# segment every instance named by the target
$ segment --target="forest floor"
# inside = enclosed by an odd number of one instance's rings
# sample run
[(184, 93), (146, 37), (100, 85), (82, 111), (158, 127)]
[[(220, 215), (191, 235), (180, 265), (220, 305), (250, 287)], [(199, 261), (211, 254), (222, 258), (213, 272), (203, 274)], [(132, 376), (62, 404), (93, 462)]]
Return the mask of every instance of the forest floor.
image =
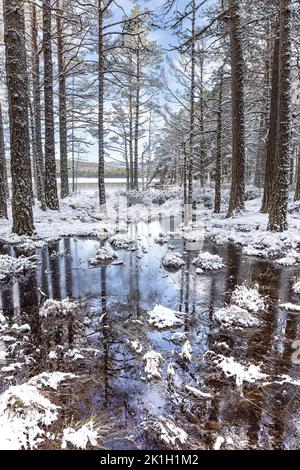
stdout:
[(266, 232), (267, 216), (259, 213), (260, 199), (257, 190), (248, 187), (245, 211), (230, 219), (225, 218), (229, 192), (224, 192), (221, 215), (212, 214), (213, 190), (195, 188), (195, 206), (191, 212), (180, 207), (181, 189), (174, 188), (168, 191), (131, 192), (127, 196), (109, 195), (106, 214), (99, 213), (97, 195), (76, 195), (63, 200), (59, 212), (34, 209), (36, 232), (32, 237), (11, 236), (10, 221), (0, 223), (0, 449), (43, 448), (102, 448), (247, 449), (300, 448), (299, 388), (300, 384), (299, 348), (300, 275), (300, 228), (299, 205), (290, 203), (289, 230), (281, 235)]

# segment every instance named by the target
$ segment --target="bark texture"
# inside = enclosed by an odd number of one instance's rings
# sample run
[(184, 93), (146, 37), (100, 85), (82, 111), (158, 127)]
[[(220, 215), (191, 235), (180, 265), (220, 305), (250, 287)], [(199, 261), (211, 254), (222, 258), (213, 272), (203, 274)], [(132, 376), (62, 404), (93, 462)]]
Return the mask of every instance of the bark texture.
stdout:
[(51, 0), (43, 0), (43, 43), (44, 65), (44, 90), (45, 112), (45, 196), (47, 207), (53, 210), (58, 210), (59, 206), (57, 192), (56, 172), (55, 149), (54, 119), (53, 100), (53, 73), (52, 54), (51, 31), (52, 23)]
[(6, 70), (9, 110), (10, 132), (11, 175), (12, 179), (12, 202), (13, 232), (19, 235), (32, 235), (34, 228), (32, 205), (32, 187), (30, 153), (29, 126), (28, 111), (29, 100), (25, 40), (25, 31), (23, 2), (20, 0), (4, 0), (4, 35), (6, 59)]
[(230, 198), (228, 212), (228, 216), (231, 216), (235, 211), (244, 209), (245, 191), (245, 130), (244, 107), (244, 65), (241, 38), (241, 31), (238, 0), (229, 0), (229, 23), (230, 41), (231, 63), (231, 83), (232, 117), (232, 164), (231, 187)]
[(280, 5), (280, 26), (279, 49), (279, 70), (278, 93), (278, 113), (277, 134), (278, 138), (277, 143), (276, 174), (274, 192), (269, 217), (268, 230), (281, 232), (288, 229), (287, 218), (290, 162), (290, 142), (291, 132), (290, 128), (291, 120), (291, 115), (290, 111), (291, 101), (290, 97), (291, 89), (290, 79), (291, 73), (291, 66), (290, 62), (291, 56), (291, 0), (281, 0)]
[(63, 27), (63, 22), (62, 18), (63, 12), (63, 4), (62, 0), (57, 0), (56, 11), (57, 46), (58, 73), (59, 77), (59, 125), (60, 147), (60, 165), (61, 187), (61, 198), (67, 197), (69, 193), (68, 166), (67, 135), (67, 108), (66, 85), (66, 81), (64, 57)]
[(3, 129), (2, 108), (0, 103), (0, 218), (7, 218), (7, 188), (8, 184), (7, 179), (6, 165), (5, 150), (4, 133)]

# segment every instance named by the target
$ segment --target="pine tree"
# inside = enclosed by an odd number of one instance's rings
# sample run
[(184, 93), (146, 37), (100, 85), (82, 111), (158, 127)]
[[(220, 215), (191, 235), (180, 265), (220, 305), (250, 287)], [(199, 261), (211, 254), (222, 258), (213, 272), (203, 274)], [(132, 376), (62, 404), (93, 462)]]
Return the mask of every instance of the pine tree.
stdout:
[(51, 37), (52, 19), (51, 0), (43, 0), (43, 42), (44, 64), (44, 90), (45, 112), (45, 193), (46, 203), (49, 209), (58, 210), (59, 206), (57, 191), (56, 171), (55, 150), (54, 118), (53, 101), (53, 73), (52, 50)]
[(35, 3), (30, 3), (31, 35), (31, 51), (32, 73), (31, 72), (32, 80), (32, 92), (33, 98), (32, 111), (33, 117), (34, 141), (31, 143), (34, 149), (35, 159), (34, 163), (36, 176), (36, 181), (37, 199), (40, 201), (41, 209), (46, 210), (44, 175), (43, 153), (41, 131), (41, 97), (40, 70), (40, 66), (38, 42), (38, 28), (36, 8)]
[(67, 108), (66, 83), (64, 53), (63, 28), (64, 24), (63, 18), (64, 6), (63, 0), (57, 0), (56, 15), (57, 48), (57, 49), (59, 84), (59, 125), (60, 147), (60, 165), (61, 187), (61, 198), (67, 197), (69, 193), (68, 166), (67, 132)]
[(13, 232), (19, 235), (32, 235), (34, 228), (32, 205), (32, 189), (29, 134), (28, 106), (29, 102), (28, 83), (26, 57), (24, 16), (23, 3), (21, 0), (4, 0), (4, 37), (6, 57), (6, 74), (8, 94), (10, 129), (10, 146), (11, 166), (12, 188), (12, 200)]
[(279, 47), (279, 68), (278, 91), (278, 111), (276, 156), (276, 173), (274, 191), (269, 217), (268, 230), (273, 231), (283, 231), (288, 229), (287, 216), (289, 185), (290, 157), (291, 117), (290, 113), (291, 101), (291, 95), (290, 97), (291, 85), (290, 81), (291, 75), (291, 0), (280, 0), (280, 24)]
[(7, 185), (8, 187), (7, 177), (6, 164), (5, 151), (4, 132), (3, 128), (2, 107), (0, 103), (0, 218), (7, 218)]
[(232, 164), (231, 187), (230, 198), (228, 212), (229, 217), (236, 211), (244, 208), (245, 188), (245, 129), (244, 106), (244, 64), (241, 40), (241, 31), (239, 11), (239, 5), (237, 0), (229, 0), (229, 21), (230, 43), (231, 63), (232, 119)]

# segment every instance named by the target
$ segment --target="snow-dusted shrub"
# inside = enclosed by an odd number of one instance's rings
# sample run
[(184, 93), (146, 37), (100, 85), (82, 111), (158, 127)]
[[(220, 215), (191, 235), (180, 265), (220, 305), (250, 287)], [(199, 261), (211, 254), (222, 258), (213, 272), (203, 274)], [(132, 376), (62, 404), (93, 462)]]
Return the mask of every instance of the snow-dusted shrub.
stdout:
[(110, 248), (112, 247), (103, 247), (97, 250), (95, 258), (90, 259), (89, 258), (88, 263), (93, 266), (96, 266), (103, 263), (112, 261), (117, 258), (117, 256), (115, 252)]
[(154, 241), (155, 243), (163, 245), (164, 244), (168, 242), (169, 238), (166, 233), (160, 232), (162, 233), (159, 233), (157, 237), (155, 237)]
[(145, 372), (149, 380), (154, 379), (159, 379), (161, 378), (161, 374), (159, 370), (159, 368), (163, 361), (163, 358), (161, 354), (153, 350), (152, 350), (148, 352), (143, 356), (143, 359), (145, 363)]
[(177, 252), (170, 252), (172, 253), (168, 253), (163, 257), (162, 262), (163, 266), (168, 269), (172, 270), (176, 270), (181, 268), (181, 267), (185, 265), (185, 262), (181, 253)]
[(152, 310), (148, 312), (149, 316), (149, 321), (148, 319), (149, 324), (154, 326), (159, 329), (170, 328), (183, 324), (183, 321), (178, 317), (182, 314), (179, 312), (177, 312), (170, 309), (161, 305), (156, 305)]
[(108, 239), (109, 243), (113, 246), (114, 249), (125, 249), (125, 250), (131, 247), (133, 243), (132, 240), (130, 240), (121, 235), (114, 235)]
[(0, 255), (0, 282), (5, 281), (11, 278), (25, 273), (36, 268), (36, 257), (29, 257), (21, 256), (17, 258), (7, 255)]
[(265, 302), (263, 297), (259, 293), (257, 283), (251, 288), (249, 288), (244, 285), (236, 286), (235, 290), (233, 291), (232, 296), (231, 302), (234, 304), (251, 312), (257, 313), (258, 312), (264, 310), (265, 306)]
[(205, 270), (216, 270), (220, 269), (225, 266), (224, 265), (223, 260), (220, 256), (216, 255), (212, 255), (211, 253), (207, 252), (201, 252), (198, 257), (193, 260), (192, 262), (197, 268), (201, 268)]
[(39, 311), (39, 315), (42, 317), (55, 317), (66, 316), (72, 314), (76, 314), (78, 310), (78, 303), (72, 301), (68, 298), (61, 301), (51, 299), (47, 299)]
[(262, 322), (255, 317), (246, 310), (242, 308), (235, 305), (231, 305), (224, 308), (217, 310), (214, 314), (214, 318), (222, 324), (235, 327), (258, 327)]

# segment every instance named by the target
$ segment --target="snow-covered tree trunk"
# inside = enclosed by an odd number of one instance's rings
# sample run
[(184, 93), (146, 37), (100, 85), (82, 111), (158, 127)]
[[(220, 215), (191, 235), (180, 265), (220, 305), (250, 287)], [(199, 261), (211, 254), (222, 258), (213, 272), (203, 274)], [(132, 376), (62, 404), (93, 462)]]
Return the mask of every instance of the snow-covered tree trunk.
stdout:
[(258, 137), (258, 146), (257, 150), (255, 166), (254, 185), (258, 188), (262, 188), (263, 184), (264, 174), (264, 169), (265, 145), (264, 141), (266, 122), (265, 114), (261, 113), (259, 122)]
[(30, 14), (31, 24), (31, 43), (32, 53), (31, 57), (32, 65), (32, 70), (31, 74), (32, 78), (33, 108), (32, 112), (33, 114), (34, 138), (34, 142), (32, 142), (32, 146), (34, 147), (35, 155), (36, 189), (37, 193), (37, 198), (40, 202), (41, 209), (46, 210), (44, 179), (43, 154), (41, 131), (41, 105), (40, 88), (41, 90), (40, 79), (39, 52), (38, 47), (38, 37), (37, 22), (36, 7), (34, 3), (30, 3), (31, 10)]
[(0, 218), (7, 218), (7, 185), (8, 187), (7, 176), (6, 165), (5, 150), (4, 133), (3, 128), (2, 107), (0, 102)]
[(10, 129), (10, 146), (12, 189), (12, 200), (13, 232), (19, 235), (32, 235), (34, 228), (32, 205), (32, 189), (29, 132), (28, 107), (29, 101), (27, 67), (26, 59), (24, 14), (23, 5), (22, 0), (4, 0), (4, 37), (6, 57), (6, 74), (8, 94)]
[(204, 126), (204, 68), (204, 44), (202, 44), (202, 49), (200, 53), (200, 58), (199, 62), (200, 70), (200, 87), (199, 120), (200, 143), (199, 168), (199, 175), (201, 187), (203, 187), (205, 182), (205, 167), (204, 163), (206, 155), (205, 152)]
[[(132, 83), (132, 78), (130, 73), (129, 82), (129, 95), (128, 99), (129, 129), (129, 163), (130, 185), (130, 189), (134, 189), (134, 171), (133, 150), (133, 104)], [(130, 60), (130, 65), (131, 63), (131, 58)]]
[(278, 98), (277, 148), (276, 169), (276, 174), (274, 192), (269, 217), (268, 230), (273, 231), (284, 231), (288, 228), (287, 218), (290, 162), (291, 115), (290, 111), (291, 103), (291, 85), (290, 81), (291, 73), (291, 0), (280, 0), (280, 25), (279, 48), (279, 65)]
[(138, 178), (139, 156), (139, 128), (140, 106), (140, 88), (141, 68), (140, 55), (139, 44), (136, 51), (136, 74), (135, 107), (135, 117), (134, 140), (134, 189), (138, 190)]
[(269, 126), (267, 142), (265, 172), (264, 191), (261, 212), (264, 213), (268, 213), (270, 209), (273, 195), (273, 188), (275, 180), (276, 158), (277, 129), (278, 127), (278, 90), (279, 68), (279, 37), (277, 37), (274, 42), (274, 48), (272, 66), (272, 75), (271, 98), (270, 109)]
[(229, 22), (230, 42), (231, 64), (231, 79), (232, 123), (232, 163), (231, 186), (230, 198), (228, 212), (228, 217), (232, 215), (236, 210), (240, 210), (244, 208), (245, 190), (245, 130), (244, 107), (244, 67), (243, 54), (241, 40), (241, 31), (238, 0), (229, 0)]
[(56, 171), (55, 150), (54, 118), (53, 101), (53, 65), (52, 60), (51, 27), (52, 23), (51, 18), (51, 0), (43, 0), (43, 42), (44, 64), (44, 90), (45, 112), (45, 197), (48, 208), (55, 210), (59, 210), (59, 205), (57, 193)]
[(67, 197), (69, 193), (68, 166), (67, 134), (67, 109), (66, 86), (66, 81), (64, 57), (64, 53), (63, 30), (62, 26), (63, 4), (62, 0), (57, 0), (56, 13), (57, 46), (58, 76), (59, 74), (59, 125), (60, 147), (60, 165), (61, 187), (61, 198)]
[(218, 100), (217, 123), (216, 150), (216, 154), (215, 159), (216, 157), (215, 172), (215, 196), (214, 213), (220, 213), (221, 205), (221, 187), (222, 165), (222, 112), (223, 90), (223, 68), (220, 71), (220, 76), (219, 91)]
[(193, 196), (193, 177), (194, 173), (193, 168), (194, 151), (195, 115), (195, 77), (196, 55), (196, 48), (195, 31), (196, 11), (196, 7), (195, 0), (192, 0), (192, 16), (191, 39), (191, 73), (190, 96), (190, 113), (189, 136), (189, 141), (188, 164), (188, 190), (187, 201), (190, 206), (192, 204)]
[(296, 154), (297, 156), (297, 168), (296, 181), (296, 185), (294, 199), (295, 201), (299, 201), (300, 199), (300, 149), (298, 145)]
[(104, 146), (104, 59), (103, 36), (103, 1), (99, 0), (98, 3), (98, 177), (99, 199), (100, 208), (104, 209), (106, 204), (105, 185), (104, 173), (105, 171), (105, 164), (104, 157), (105, 159)]

